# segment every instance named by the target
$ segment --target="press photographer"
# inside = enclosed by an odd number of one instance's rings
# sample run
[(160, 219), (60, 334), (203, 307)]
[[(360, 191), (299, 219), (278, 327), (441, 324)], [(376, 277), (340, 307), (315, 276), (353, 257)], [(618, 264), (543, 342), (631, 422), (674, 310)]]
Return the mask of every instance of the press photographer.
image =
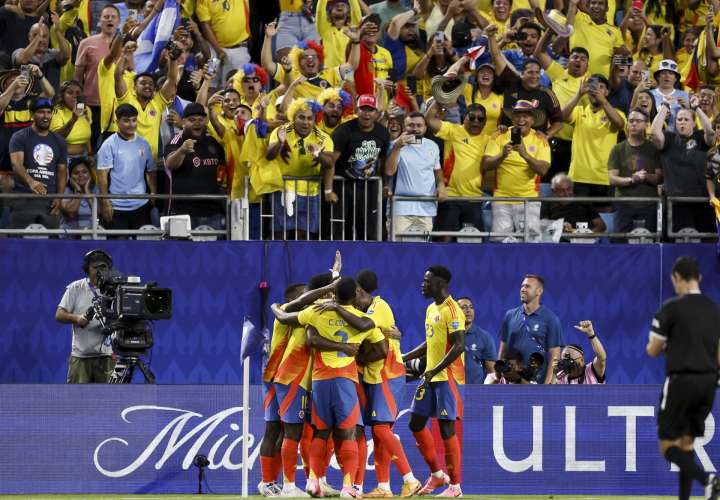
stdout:
[(584, 333), (590, 342), (595, 355), (593, 362), (585, 364), (583, 347), (575, 344), (568, 344), (563, 348), (560, 359), (553, 362), (553, 384), (605, 384), (606, 353), (602, 344), (594, 331), (592, 321), (584, 320), (575, 325), (576, 329)]
[(485, 379), (484, 384), (538, 384), (535, 380), (538, 372), (544, 363), (544, 356), (538, 352), (532, 353), (529, 357), (527, 366), (525, 366), (523, 355), (519, 350), (512, 348), (508, 350), (504, 359), (500, 359), (495, 362), (494, 373), (489, 373)]
[(97, 282), (98, 271), (112, 269), (112, 257), (102, 250), (93, 250), (84, 255), (82, 268), (87, 277), (73, 282), (68, 285), (57, 309), (55, 317), (58, 322), (72, 324), (72, 346), (66, 383), (108, 383), (115, 365), (111, 356), (112, 350), (108, 337), (104, 336), (100, 322), (87, 313), (92, 310), (93, 301), (99, 294)]

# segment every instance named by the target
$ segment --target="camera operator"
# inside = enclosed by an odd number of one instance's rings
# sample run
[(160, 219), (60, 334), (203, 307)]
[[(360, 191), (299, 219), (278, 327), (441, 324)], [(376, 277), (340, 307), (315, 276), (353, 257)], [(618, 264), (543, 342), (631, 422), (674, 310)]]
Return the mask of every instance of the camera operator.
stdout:
[(93, 299), (98, 296), (97, 285), (98, 270), (112, 269), (112, 259), (110, 255), (101, 250), (92, 250), (83, 257), (83, 271), (87, 274), (87, 278), (80, 279), (69, 284), (58, 306), (55, 317), (58, 322), (72, 324), (72, 349), (68, 367), (67, 383), (108, 383), (114, 367), (114, 361), (111, 356), (113, 350), (103, 335), (100, 324), (92, 315)]
[(584, 352), (582, 347), (576, 344), (569, 344), (564, 347), (561, 354), (561, 358), (553, 363), (553, 377), (552, 384), (605, 384), (606, 356), (605, 349), (594, 331), (592, 321), (584, 320), (574, 327), (585, 334), (590, 341), (595, 356), (592, 362), (586, 364), (584, 358)]
[(537, 353), (530, 354), (527, 368), (524, 363), (524, 356), (519, 350), (511, 348), (507, 352), (505, 359), (496, 360), (493, 373), (489, 373), (485, 379), (484, 384), (538, 384), (535, 380), (538, 371), (544, 362), (543, 354)]

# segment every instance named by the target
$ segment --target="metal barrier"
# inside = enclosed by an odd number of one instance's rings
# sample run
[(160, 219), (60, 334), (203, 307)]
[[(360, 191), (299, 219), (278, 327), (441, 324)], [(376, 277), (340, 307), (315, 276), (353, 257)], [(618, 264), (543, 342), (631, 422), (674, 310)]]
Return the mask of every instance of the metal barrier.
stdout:
[(94, 240), (101, 236), (162, 236), (163, 232), (159, 229), (155, 230), (115, 230), (105, 229), (99, 226), (98, 213), (98, 200), (111, 199), (139, 199), (162, 200), (186, 200), (205, 201), (222, 200), (226, 207), (226, 230), (191, 231), (192, 236), (220, 236), (230, 239), (230, 215), (227, 195), (220, 195), (160, 194), (156, 195), (144, 194), (54, 194), (40, 195), (25, 193), (0, 193), (0, 200), (21, 199), (43, 200), (58, 199), (90, 199), (92, 225), (86, 229), (14, 229), (0, 228), (0, 234), (15, 236), (52, 235), (91, 236)]
[[(684, 203), (690, 203), (703, 204), (707, 205), (710, 200), (706, 197), (692, 197), (670, 196), (666, 196), (667, 203), (668, 219), (667, 234), (668, 238), (686, 238), (690, 235), (682, 230), (686, 228), (682, 228), (677, 232), (673, 230), (673, 223), (674, 219), (673, 214), (673, 204)], [(715, 238), (719, 234), (715, 232), (711, 233), (705, 232), (692, 233), (691, 237), (696, 238)]]
[[(656, 205), (657, 223), (657, 230), (654, 234), (648, 232), (648, 236), (656, 241), (660, 241), (662, 237), (663, 203), (662, 198), (638, 197), (557, 197), (529, 198), (513, 197), (452, 197), (448, 201), (465, 201), (474, 203), (493, 202), (509, 202), (522, 203), (524, 207), (524, 221), (528, 220), (528, 208), (530, 203), (553, 202), (595, 203), (602, 202), (617, 204), (644, 203)], [(443, 236), (469, 238), (505, 238), (510, 237), (521, 238), (524, 243), (530, 241), (530, 226), (525, 223), (522, 231), (518, 231), (506, 233), (487, 231), (465, 232), (461, 231), (432, 231), (424, 233), (412, 232), (396, 232), (393, 226), (393, 215), (397, 201), (430, 201), (437, 202), (437, 196), (400, 196), (394, 195), (391, 201), (391, 211), (388, 217), (390, 223), (389, 238), (392, 242), (403, 237), (422, 237), (428, 241), (433, 237)], [(639, 237), (631, 232), (589, 233), (569, 233), (563, 232), (561, 237), (583, 238), (618, 238)]]
[[(259, 204), (260, 214), (259, 235), (260, 239), (283, 239), (307, 240), (314, 239), (361, 241), (373, 240), (383, 241), (383, 199), (382, 178), (372, 177), (366, 180), (352, 180), (338, 176), (334, 177), (333, 189), (338, 198), (336, 203), (325, 203), (321, 177), (289, 177), (283, 177), (283, 190), (263, 196)], [(245, 177), (245, 196), (240, 204), (244, 220), (242, 226), (245, 237), (249, 239), (250, 216), (248, 195), (249, 191), (249, 178)]]

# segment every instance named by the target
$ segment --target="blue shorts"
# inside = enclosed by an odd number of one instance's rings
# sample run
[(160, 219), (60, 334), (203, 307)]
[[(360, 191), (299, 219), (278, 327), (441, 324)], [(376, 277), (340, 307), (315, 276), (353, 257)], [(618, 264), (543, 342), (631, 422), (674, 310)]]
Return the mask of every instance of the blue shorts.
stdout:
[(272, 193), (273, 199), (273, 232), (290, 231), (305, 231), (311, 233), (319, 233), (319, 196), (305, 196), (297, 195), (293, 203), (293, 215), (287, 215), (286, 208), (283, 204), (283, 192)]
[(370, 407), (369, 402), (369, 397), (367, 389), (368, 385), (362, 381), (362, 374), (358, 374), (359, 381), (356, 385), (356, 389), (358, 400), (360, 407), (360, 412), (356, 426), (364, 426), (365, 424), (370, 422), (369, 417), (369, 411)]
[(278, 400), (275, 387), (272, 383), (263, 382), (263, 392), (264, 420), (267, 422), (273, 422), (280, 421)]
[(332, 379), (313, 381), (312, 388), (312, 424), (319, 430), (332, 429), (330, 428), (350, 429), (357, 425), (360, 415), (360, 409), (355, 382), (346, 378), (339, 377)]
[(294, 424), (302, 424), (305, 420), (307, 405), (309, 396), (307, 391), (303, 387), (298, 384), (291, 384), (287, 385), (278, 383), (274, 383), (277, 394), (277, 399), (279, 407), (279, 413), (280, 419), (283, 423)]
[(299, 44), (301, 41), (312, 40), (319, 43), (319, 38), (315, 24), (307, 19), (301, 12), (281, 12), (277, 29), (276, 44), (276, 50), (284, 48), (289, 48)]
[(398, 412), (398, 407), (397, 402), (401, 396), (404, 389), (405, 383), (404, 377), (398, 377), (389, 380), (385, 379), (379, 384), (366, 384), (369, 402), (369, 409), (368, 422), (395, 422)]
[(428, 385), (420, 385), (416, 391), (411, 407), (411, 412), (428, 418), (433, 417), (443, 420), (453, 420), (462, 419), (463, 415), (463, 403), (462, 398), (463, 386), (451, 381), (432, 382)]

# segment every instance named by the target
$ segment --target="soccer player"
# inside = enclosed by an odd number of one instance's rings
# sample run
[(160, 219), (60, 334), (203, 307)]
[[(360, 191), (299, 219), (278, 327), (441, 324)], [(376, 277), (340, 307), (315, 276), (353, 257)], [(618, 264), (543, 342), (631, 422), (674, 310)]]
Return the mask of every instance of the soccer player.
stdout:
[[(455, 431), (455, 420), (462, 419), (463, 411), (461, 392), (464, 382), (464, 340), (465, 316), (457, 303), (450, 295), (447, 289), (452, 275), (445, 266), (433, 265), (425, 272), (422, 285), (423, 297), (434, 299), (426, 311), (425, 327), (426, 341), (402, 357), (404, 362), (426, 356), (426, 368), (412, 403), (409, 427), (415, 437), (418, 448), (432, 472), (419, 494), (425, 496), (444, 484), (450, 484), (439, 496), (444, 497), (462, 497), (460, 485), (460, 446)], [(436, 417), (439, 423), (441, 436), (443, 440), (448, 474), (442, 471), (437, 458), (432, 435), (426, 425), (429, 417)]]
[[(287, 355), (287, 348), (294, 333), (294, 329), (275, 320), (271, 340), (269, 359), (263, 371), (264, 407), (265, 431), (260, 449), (261, 481), (258, 485), (258, 490), (264, 497), (276, 497), (281, 495), (281, 490), (276, 481), (279, 470), (278, 463), (282, 464), (279, 444), (281, 440), (284, 442), (279, 405), (275, 383), (278, 371)], [(287, 287), (284, 294), (284, 299), (286, 303), (293, 301), (305, 291), (305, 284), (294, 284)]]
[(654, 358), (665, 352), (667, 377), (664, 384), (658, 414), (658, 433), (661, 452), (666, 459), (679, 467), (679, 500), (689, 499), (694, 479), (704, 486), (706, 499), (717, 499), (720, 492), (720, 479), (714, 474), (705, 472), (694, 460), (693, 444), (695, 438), (704, 435), (706, 418), (713, 407), (718, 377), (720, 329), (720, 308), (709, 298), (701, 293), (699, 286), (701, 277), (698, 263), (693, 257), (683, 256), (675, 261), (672, 268), (671, 279), (677, 296), (665, 302), (653, 318), (646, 353)]
[[(362, 333), (351, 327), (335, 311), (318, 311), (313, 308), (307, 308), (299, 313), (290, 315), (281, 311), (273, 311), (280, 320), (288, 322), (295, 321), (307, 327), (307, 345), (314, 348), (312, 380), (312, 419), (315, 430), (310, 452), (310, 464), (309, 493), (316, 498), (322, 495), (319, 479), (323, 472), (328, 437), (332, 434), (335, 441), (335, 448), (343, 475), (343, 486), (340, 497), (356, 498), (361, 495), (351, 486), (358, 468), (358, 451), (355, 439), (355, 428), (360, 418), (360, 408), (355, 385), (358, 381), (355, 357), (362, 342), (367, 339), (369, 345), (364, 359), (369, 362), (384, 358), (388, 352), (383, 334), (377, 328)], [(337, 282), (335, 293), (337, 302), (356, 316), (363, 314), (352, 306), (356, 293), (356, 283), (352, 278), (344, 277)], [(327, 340), (339, 345), (330, 351), (326, 346)]]
[[(401, 498), (407, 498), (414, 495), (423, 487), (413, 474), (401, 443), (392, 431), (398, 413), (397, 400), (404, 390), (405, 380), (405, 370), (400, 349), (399, 332), (395, 326), (394, 315), (388, 303), (379, 296), (372, 295), (378, 288), (377, 274), (370, 270), (361, 270), (356, 277), (358, 286), (355, 303), (357, 309), (365, 312), (365, 317), (359, 318), (333, 303), (324, 304), (317, 309), (327, 310), (332, 308), (353, 327), (361, 331), (378, 328), (382, 331), (388, 342), (388, 355), (383, 359), (367, 363), (362, 363), (362, 352), (357, 356), (358, 364), (365, 364), (362, 370), (363, 388), (367, 398), (367, 408), (363, 415), (365, 424), (372, 426), (375, 458), (375, 468), (378, 486), (363, 497), (372, 498), (388, 498), (394, 496), (390, 487), (390, 460), (394, 462), (403, 479)], [(360, 428), (357, 439), (359, 448), (365, 441), (364, 428)], [(359, 467), (355, 482), (357, 486), (361, 486), (363, 476)], [(362, 466), (362, 452), (359, 460)]]

